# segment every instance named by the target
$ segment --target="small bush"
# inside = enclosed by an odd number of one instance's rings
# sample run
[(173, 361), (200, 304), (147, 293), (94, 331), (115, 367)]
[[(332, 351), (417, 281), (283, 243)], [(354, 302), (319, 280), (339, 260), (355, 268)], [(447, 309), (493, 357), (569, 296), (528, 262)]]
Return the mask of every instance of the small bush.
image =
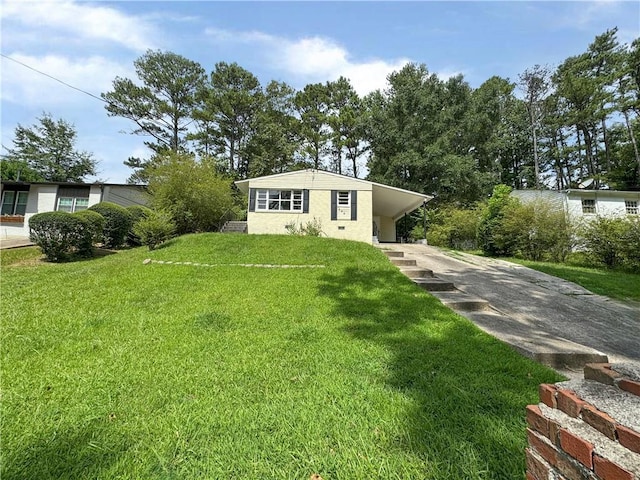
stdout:
[(305, 224), (300, 223), (298, 226), (294, 221), (285, 225), (285, 228), (288, 234), (292, 235), (305, 236), (313, 236), (318, 237), (323, 234), (321, 223), (322, 222), (314, 217), (313, 219)]
[(152, 210), (147, 207), (139, 205), (133, 205), (131, 206), (125, 207), (131, 216), (132, 220), (132, 226), (127, 235), (127, 244), (133, 246), (138, 246), (142, 245), (141, 239), (134, 233), (133, 228), (137, 222), (147, 217), (151, 214)]
[(598, 216), (582, 225), (579, 231), (582, 241), (582, 246), (585, 250), (588, 257), (593, 263), (601, 264), (609, 268), (621, 267), (627, 264), (633, 265), (639, 256), (638, 249), (638, 244), (633, 242), (639, 236), (635, 222), (623, 217), (604, 217)]
[(483, 210), (482, 217), (478, 226), (478, 244), (486, 255), (493, 256), (508, 256), (513, 254), (514, 246), (514, 239), (509, 236), (505, 236), (504, 232), (501, 228), (506, 208), (510, 205), (515, 204), (519, 204), (519, 200), (510, 196), (511, 191), (511, 187), (504, 185), (498, 185), (494, 187), (492, 195)]
[(628, 219), (628, 227), (621, 239), (621, 254), (623, 258), (623, 263), (626, 268), (635, 273), (640, 273), (640, 218)]
[(509, 239), (509, 254), (517, 256), (527, 260), (538, 261), (548, 260), (556, 262), (563, 262), (573, 247), (573, 231), (563, 211), (553, 207), (550, 203), (542, 201), (535, 201), (526, 204), (510, 203), (504, 207), (500, 224), (496, 229), (496, 235), (502, 238)]
[(138, 237), (143, 245), (147, 245), (150, 251), (170, 238), (174, 234), (176, 227), (172, 220), (171, 213), (164, 211), (150, 211), (146, 217), (141, 219), (134, 225), (133, 230), (134, 234)]
[(80, 216), (61, 211), (36, 214), (29, 219), (30, 240), (40, 247), (48, 261), (59, 262), (67, 259), (73, 254), (89, 257), (92, 253), (92, 228), (89, 222)]
[(82, 210), (72, 214), (83, 219), (88, 222), (92, 240), (92, 243), (95, 244), (102, 242), (102, 236), (105, 222), (105, 218), (97, 212), (89, 210)]
[(105, 219), (103, 230), (102, 240), (105, 247), (110, 248), (117, 248), (124, 244), (126, 237), (132, 226), (132, 219), (130, 213), (123, 207), (113, 203), (105, 202), (101, 202), (89, 208), (89, 210), (94, 211), (102, 215)]
[[(472, 250), (477, 248), (477, 230), (480, 218), (480, 214), (477, 209), (469, 209), (447, 208), (441, 211), (437, 216), (432, 216), (438, 223), (428, 224), (427, 239), (428, 244), (438, 246), (462, 250)], [(424, 228), (422, 224), (418, 224), (414, 229), (411, 236), (418, 234), (422, 237)]]

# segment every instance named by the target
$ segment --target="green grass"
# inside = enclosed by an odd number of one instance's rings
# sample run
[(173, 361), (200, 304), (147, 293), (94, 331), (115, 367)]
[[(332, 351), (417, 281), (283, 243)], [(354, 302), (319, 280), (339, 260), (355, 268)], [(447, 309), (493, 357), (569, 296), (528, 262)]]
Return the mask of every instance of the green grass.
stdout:
[[(556, 373), (526, 359), (449, 310), (402, 275), (376, 248), (363, 244), (322, 238), (206, 234), (181, 237), (154, 252), (139, 248), (88, 261), (54, 265), (31, 262), (2, 267), (2, 342), (1, 479), (33, 478), (308, 479), (314, 472), (326, 479), (508, 479), (524, 477), (525, 405), (537, 402), (537, 385), (560, 380)], [(323, 269), (298, 269), (142, 264), (145, 258), (221, 264), (227, 263), (324, 264)]]
[(24, 247), (0, 250), (0, 265), (4, 266), (35, 261), (39, 260), (43, 257), (39, 248), (34, 246), (32, 247)]
[(640, 301), (640, 275), (636, 274), (602, 268), (588, 267), (569, 264), (561, 264), (546, 262), (537, 262), (513, 258), (508, 258), (507, 260), (575, 283), (594, 293), (622, 300), (631, 300)]

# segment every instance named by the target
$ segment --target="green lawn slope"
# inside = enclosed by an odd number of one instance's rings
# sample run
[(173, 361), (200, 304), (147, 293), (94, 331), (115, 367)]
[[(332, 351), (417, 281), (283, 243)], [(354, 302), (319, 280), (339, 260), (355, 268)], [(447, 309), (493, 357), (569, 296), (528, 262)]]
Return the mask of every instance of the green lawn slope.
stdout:
[[(403, 276), (377, 249), (361, 243), (306, 237), (202, 234), (180, 237), (159, 250), (134, 249), (95, 259), (65, 264), (46, 264), (32, 260), (2, 266), (1, 342), (2, 396), (0, 477), (4, 480), (29, 478), (166, 479), (306, 479), (317, 473), (324, 479), (508, 479), (524, 477), (525, 405), (537, 402), (537, 384), (559, 380), (555, 373), (524, 358), (446, 308)], [(324, 268), (264, 268), (237, 264), (324, 265)], [(201, 263), (197, 265), (155, 263), (161, 261)]]

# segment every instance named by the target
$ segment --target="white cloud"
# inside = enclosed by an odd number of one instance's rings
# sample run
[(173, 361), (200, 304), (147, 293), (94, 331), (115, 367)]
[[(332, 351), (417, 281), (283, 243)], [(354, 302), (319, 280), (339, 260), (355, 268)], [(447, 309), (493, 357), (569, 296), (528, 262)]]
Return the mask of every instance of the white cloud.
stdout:
[[(87, 91), (97, 96), (101, 93), (111, 89), (113, 79), (117, 76), (125, 77), (131, 75), (131, 67), (125, 66), (100, 56), (72, 59), (57, 55), (35, 56), (16, 53), (8, 55), (12, 58), (71, 85), (79, 89)], [(53, 106), (85, 103), (87, 98), (86, 94), (57, 82), (51, 78), (2, 57), (2, 83), (1, 96), (2, 100), (23, 105), (27, 107), (36, 107), (46, 109)]]
[(50, 1), (52, 0), (29, 1), (9, 0), (2, 3), (1, 17), (3, 22), (12, 21), (27, 27), (31, 27), (39, 29), (48, 28), (71, 35), (74, 41), (105, 41), (121, 45), (136, 51), (143, 51), (154, 46), (152, 39), (154, 32), (153, 27), (141, 18), (126, 15), (114, 8), (92, 4), (78, 3), (72, 0)]
[(208, 28), (205, 33), (211, 38), (218, 42), (230, 42), (252, 44), (259, 44), (272, 65), (303, 82), (322, 82), (336, 79), (341, 76), (348, 78), (356, 91), (362, 96), (376, 89), (383, 89), (386, 85), (386, 77), (391, 73), (400, 69), (411, 60), (405, 58), (400, 58), (391, 60), (377, 59), (355, 60), (344, 47), (331, 39), (315, 36), (292, 40), (255, 31), (247, 32), (235, 32), (218, 29)]

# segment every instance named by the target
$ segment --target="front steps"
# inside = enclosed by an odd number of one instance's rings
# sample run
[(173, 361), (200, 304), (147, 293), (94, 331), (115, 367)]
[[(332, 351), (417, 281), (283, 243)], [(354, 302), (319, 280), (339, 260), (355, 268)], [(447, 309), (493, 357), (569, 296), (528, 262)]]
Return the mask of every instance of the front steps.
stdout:
[(247, 233), (247, 221), (227, 221), (223, 226), (220, 231), (220, 233), (239, 233), (243, 234)]
[(436, 277), (431, 270), (418, 267), (415, 259), (410, 259), (404, 258), (404, 251), (383, 250), (385, 254), (393, 264), (399, 267), (401, 272), (411, 279), (415, 284), (428, 291), (441, 300), (442, 303), (455, 310), (470, 311), (476, 311), (488, 309), (489, 305), (487, 301), (480, 299), (470, 297), (456, 288), (454, 284)]
[(540, 330), (535, 324), (516, 318), (510, 318), (493, 308), (486, 300), (472, 296), (457, 288), (453, 283), (437, 277), (432, 270), (418, 265), (415, 259), (404, 258), (404, 251), (386, 250), (382, 246), (382, 250), (393, 264), (399, 267), (400, 271), (416, 284), (437, 298), (446, 306), (466, 317), (486, 332), (506, 343), (521, 354), (538, 362), (559, 370), (570, 378), (575, 369), (581, 369), (586, 363), (607, 362), (607, 356), (591, 348)]

